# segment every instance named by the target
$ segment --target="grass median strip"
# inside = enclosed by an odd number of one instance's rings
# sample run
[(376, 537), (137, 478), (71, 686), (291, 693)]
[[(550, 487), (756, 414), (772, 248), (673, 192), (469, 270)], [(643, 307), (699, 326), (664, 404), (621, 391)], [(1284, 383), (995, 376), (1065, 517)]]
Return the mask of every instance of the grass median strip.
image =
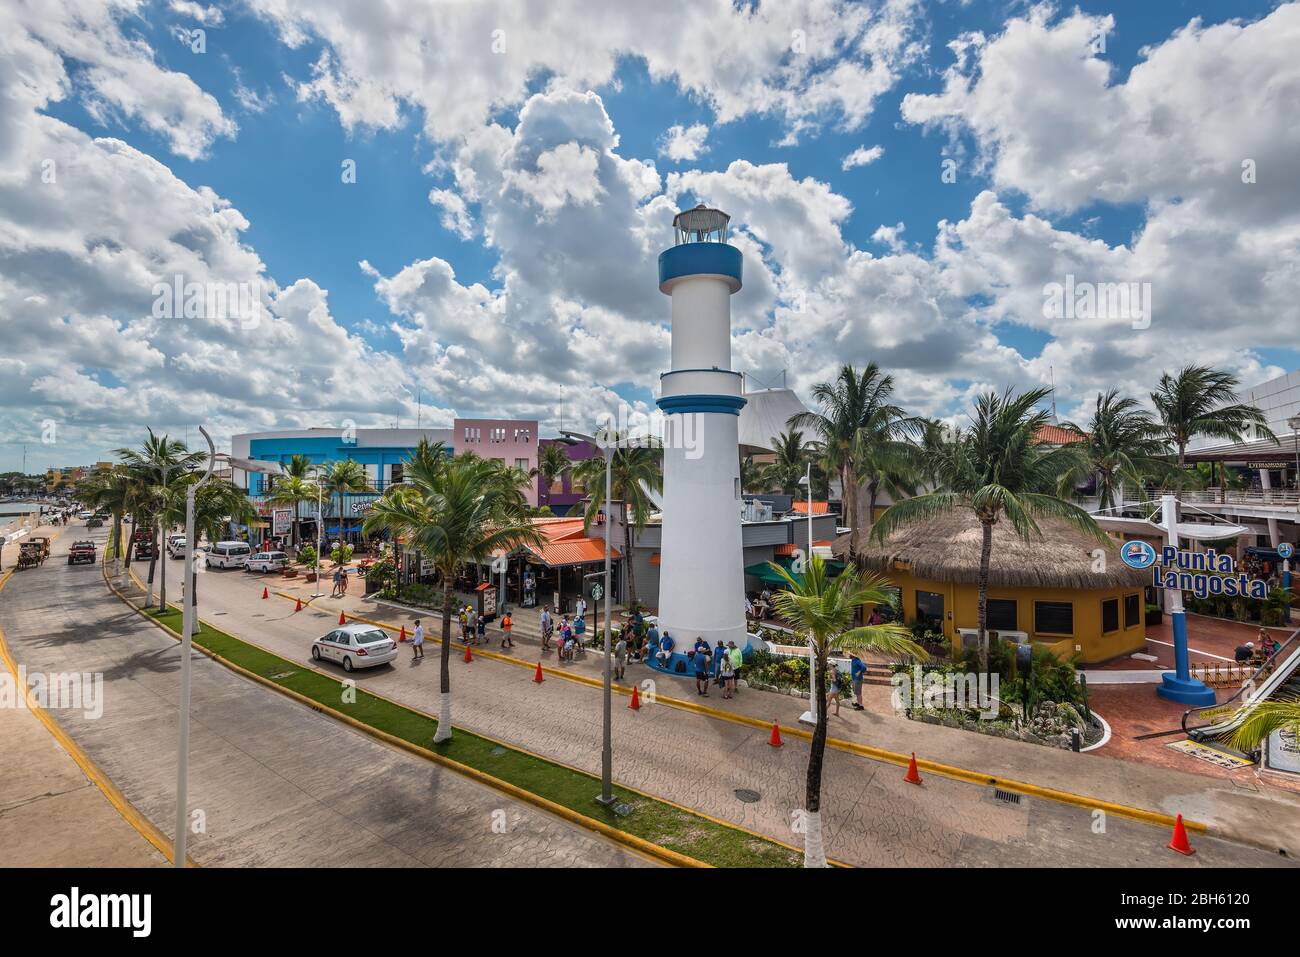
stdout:
[[(663, 802), (615, 787), (616, 806), (608, 809), (594, 800), (600, 784), (596, 777), (499, 744), (457, 727), (453, 740), (436, 746), (431, 743), (438, 724), (436, 718), (357, 689), (346, 689), (354, 700), (346, 701), (342, 682), (250, 644), (202, 622), (194, 644), (267, 680), (376, 729), (494, 777), (627, 834), (716, 867), (797, 867), (803, 862), (798, 851), (693, 814)], [(181, 614), (171, 607), (165, 612), (150, 611), (148, 615), (177, 632), (181, 627)]]

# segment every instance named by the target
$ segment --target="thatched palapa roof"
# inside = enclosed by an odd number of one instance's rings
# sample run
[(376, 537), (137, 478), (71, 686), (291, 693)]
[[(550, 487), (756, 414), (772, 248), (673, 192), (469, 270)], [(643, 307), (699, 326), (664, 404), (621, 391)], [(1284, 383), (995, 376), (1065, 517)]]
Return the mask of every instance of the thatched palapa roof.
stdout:
[[(1004, 517), (994, 526), (989, 585), (1087, 589), (1140, 587), (1150, 581), (1149, 572), (1131, 569), (1121, 561), (1117, 545), (1109, 539), (1100, 541), (1057, 517), (1035, 518), (1041, 534), (1024, 541)], [(972, 510), (958, 509), (897, 530), (881, 545), (865, 534), (859, 561), (870, 570), (886, 574), (903, 570), (917, 578), (949, 583), (978, 584), (982, 535), (980, 525)], [(838, 537), (832, 549), (837, 558), (848, 559), (849, 535)], [(1105, 571), (1094, 571), (1094, 550), (1105, 549)]]

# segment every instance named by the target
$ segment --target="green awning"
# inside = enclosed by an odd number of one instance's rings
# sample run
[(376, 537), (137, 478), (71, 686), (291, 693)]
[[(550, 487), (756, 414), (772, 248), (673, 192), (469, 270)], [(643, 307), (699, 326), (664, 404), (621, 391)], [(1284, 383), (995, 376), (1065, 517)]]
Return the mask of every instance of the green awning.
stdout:
[[(755, 577), (765, 584), (781, 587), (787, 587), (786, 581), (767, 561), (744, 567), (744, 575)], [(830, 577), (835, 578), (845, 569), (846, 563), (834, 560), (826, 560), (825, 564)], [(789, 557), (777, 558), (777, 563), (785, 568), (797, 582), (802, 583), (803, 577), (801, 573), (796, 573), (791, 570), (793, 559)]]

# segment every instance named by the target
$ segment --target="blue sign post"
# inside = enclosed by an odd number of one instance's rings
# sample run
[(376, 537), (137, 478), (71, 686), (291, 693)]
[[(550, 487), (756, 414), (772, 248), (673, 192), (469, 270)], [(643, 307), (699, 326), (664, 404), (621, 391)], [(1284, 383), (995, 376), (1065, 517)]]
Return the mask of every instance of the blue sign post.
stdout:
[(1279, 556), (1283, 561), (1283, 567), (1282, 584), (1283, 588), (1289, 592), (1291, 588), (1290, 560), (1294, 554), (1294, 545), (1284, 542), (1277, 545), (1277, 551)]
[[(1165, 674), (1156, 692), (1163, 698), (1190, 706), (1206, 706), (1215, 704), (1217, 699), (1214, 690), (1191, 676), (1189, 664), (1187, 622), (1180, 588), (1166, 588), (1166, 604), (1171, 616), (1175, 650), (1175, 675)], [(1162, 500), (1162, 518), (1166, 533), (1168, 546), (1176, 550), (1178, 546), (1177, 514), (1174, 495), (1165, 495)]]

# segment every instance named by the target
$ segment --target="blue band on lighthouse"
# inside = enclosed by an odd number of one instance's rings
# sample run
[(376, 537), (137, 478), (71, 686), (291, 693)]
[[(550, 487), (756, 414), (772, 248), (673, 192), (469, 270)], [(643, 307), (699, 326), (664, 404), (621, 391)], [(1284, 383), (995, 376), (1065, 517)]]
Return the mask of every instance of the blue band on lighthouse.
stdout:
[(657, 405), (665, 414), (688, 413), (727, 413), (738, 416), (747, 401), (741, 396), (696, 394), (694, 395), (679, 395), (663, 397), (657, 400)]
[(728, 280), (732, 294), (740, 289), (742, 282), (742, 256), (740, 250), (726, 243), (700, 242), (680, 244), (669, 248), (661, 253), (658, 259), (660, 291), (667, 293), (674, 280), (693, 275), (716, 275)]

